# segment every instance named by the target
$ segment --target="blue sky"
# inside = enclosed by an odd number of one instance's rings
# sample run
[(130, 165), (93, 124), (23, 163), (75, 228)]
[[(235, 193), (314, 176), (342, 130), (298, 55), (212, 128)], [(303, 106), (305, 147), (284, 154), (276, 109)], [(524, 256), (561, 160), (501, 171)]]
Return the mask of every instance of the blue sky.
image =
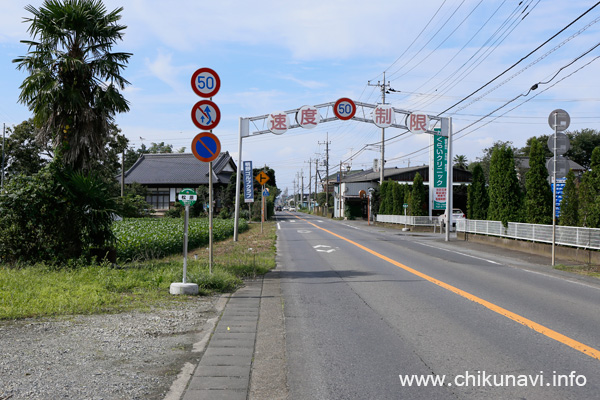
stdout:
[[(116, 117), (119, 126), (135, 147), (161, 141), (189, 151), (192, 138), (199, 132), (190, 119), (191, 106), (199, 100), (190, 87), (190, 76), (199, 67), (211, 67), (221, 76), (221, 90), (213, 99), (222, 112), (221, 122), (214, 130), (223, 148), (237, 158), (238, 119), (334, 101), (344, 96), (366, 103), (381, 102), (380, 91), (366, 83), (381, 81), (384, 70), (394, 90), (385, 100), (397, 108), (439, 114), (511, 66), (591, 7), (595, 2), (575, 0), (517, 1), (442, 0), (414, 1), (374, 0), (369, 2), (350, 0), (308, 0), (300, 2), (268, 1), (179, 1), (105, 0), (108, 10), (123, 6), (122, 23), (128, 26), (124, 39), (114, 50), (134, 53), (124, 75), (132, 84), (123, 93), (131, 103), (131, 112)], [(463, 154), (472, 162), (497, 140), (510, 141), (520, 148), (530, 136), (552, 133), (546, 121), (550, 112), (560, 107), (571, 113), (571, 131), (586, 128), (600, 129), (600, 82), (598, 78), (600, 47), (567, 66), (599, 42), (600, 5), (570, 28), (473, 97), (443, 115), (453, 117), (455, 137), (454, 154)], [(380, 152), (362, 149), (365, 145), (379, 142), (381, 133), (375, 125), (351, 121), (338, 121), (321, 124), (315, 129), (294, 129), (281, 136), (267, 134), (243, 140), (243, 160), (252, 160), (255, 167), (266, 164), (275, 169), (278, 186), (292, 191), (292, 183), (302, 169), (308, 185), (309, 160), (325, 156), (325, 140), (330, 137), (330, 169), (339, 168), (339, 161), (352, 162), (352, 169), (369, 169)], [(18, 103), (19, 87), (26, 74), (17, 70), (11, 60), (26, 53), (27, 47), (18, 41), (29, 38), (23, 20), (27, 3), (39, 7), (43, 1), (4, 0), (0, 6), (0, 121), (12, 126), (30, 117), (29, 109)], [(406, 134), (386, 143), (386, 167), (427, 164), (429, 136)], [(468, 126), (520, 94), (525, 94), (533, 84), (548, 81), (565, 66), (551, 81), (472, 126)], [(386, 129), (386, 139), (403, 133), (400, 129)], [(508, 110), (531, 98), (517, 109)]]

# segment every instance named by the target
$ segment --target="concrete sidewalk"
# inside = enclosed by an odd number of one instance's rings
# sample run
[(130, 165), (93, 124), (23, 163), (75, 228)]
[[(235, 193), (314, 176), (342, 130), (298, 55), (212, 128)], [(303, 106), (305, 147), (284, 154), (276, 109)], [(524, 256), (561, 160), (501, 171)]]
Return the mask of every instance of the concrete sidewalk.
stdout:
[(287, 399), (284, 326), (279, 277), (279, 271), (274, 270), (261, 279), (245, 282), (245, 286), (234, 293), (230, 298), (214, 331), (205, 351), (188, 384), (182, 399), (187, 400), (222, 399), (234, 400), (239, 399)]

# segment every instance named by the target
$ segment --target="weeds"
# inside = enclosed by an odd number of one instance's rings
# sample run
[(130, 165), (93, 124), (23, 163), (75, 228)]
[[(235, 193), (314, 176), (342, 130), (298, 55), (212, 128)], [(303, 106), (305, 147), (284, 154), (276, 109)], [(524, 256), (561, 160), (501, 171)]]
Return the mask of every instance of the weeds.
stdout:
[[(115, 267), (107, 263), (87, 265), (81, 260), (74, 262), (67, 268), (58, 268), (41, 264), (30, 266), (12, 266), (0, 265), (0, 319), (15, 319), (46, 316), (119, 312), (134, 309), (145, 309), (159, 303), (182, 300), (177, 296), (169, 295), (170, 283), (182, 281), (182, 255), (141, 262), (131, 262)], [(188, 259), (188, 269), (187, 282), (198, 283), (202, 295), (233, 291), (244, 284), (242, 280), (266, 273), (275, 266), (275, 224), (266, 224), (265, 234), (260, 235), (260, 225), (251, 225), (248, 231), (239, 235), (238, 243), (230, 239), (214, 244), (214, 263), (212, 276), (208, 271), (208, 252), (206, 248), (191, 250)]]

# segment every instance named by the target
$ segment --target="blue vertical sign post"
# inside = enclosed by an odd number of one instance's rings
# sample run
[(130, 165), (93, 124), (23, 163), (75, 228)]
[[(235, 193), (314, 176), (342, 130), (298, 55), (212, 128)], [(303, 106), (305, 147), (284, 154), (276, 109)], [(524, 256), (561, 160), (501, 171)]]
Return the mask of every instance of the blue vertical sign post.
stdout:
[(254, 202), (253, 172), (252, 165), (252, 161), (244, 161), (243, 164), (244, 186), (244, 199), (246, 203), (250, 203)]

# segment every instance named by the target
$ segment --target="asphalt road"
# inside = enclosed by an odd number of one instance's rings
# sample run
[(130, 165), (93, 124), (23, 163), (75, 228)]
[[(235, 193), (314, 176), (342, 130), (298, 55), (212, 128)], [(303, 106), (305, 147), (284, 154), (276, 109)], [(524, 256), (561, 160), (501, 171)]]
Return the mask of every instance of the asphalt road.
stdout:
[[(282, 264), (281, 285), (284, 303), (288, 381), (291, 399), (600, 399), (600, 284), (592, 280), (571, 279), (545, 266), (522, 262), (515, 253), (472, 248), (462, 242), (444, 242), (442, 236), (412, 234), (353, 221), (334, 221), (299, 213), (278, 213), (278, 252)], [(415, 379), (444, 379), (443, 384), (422, 380), (420, 386)]]

